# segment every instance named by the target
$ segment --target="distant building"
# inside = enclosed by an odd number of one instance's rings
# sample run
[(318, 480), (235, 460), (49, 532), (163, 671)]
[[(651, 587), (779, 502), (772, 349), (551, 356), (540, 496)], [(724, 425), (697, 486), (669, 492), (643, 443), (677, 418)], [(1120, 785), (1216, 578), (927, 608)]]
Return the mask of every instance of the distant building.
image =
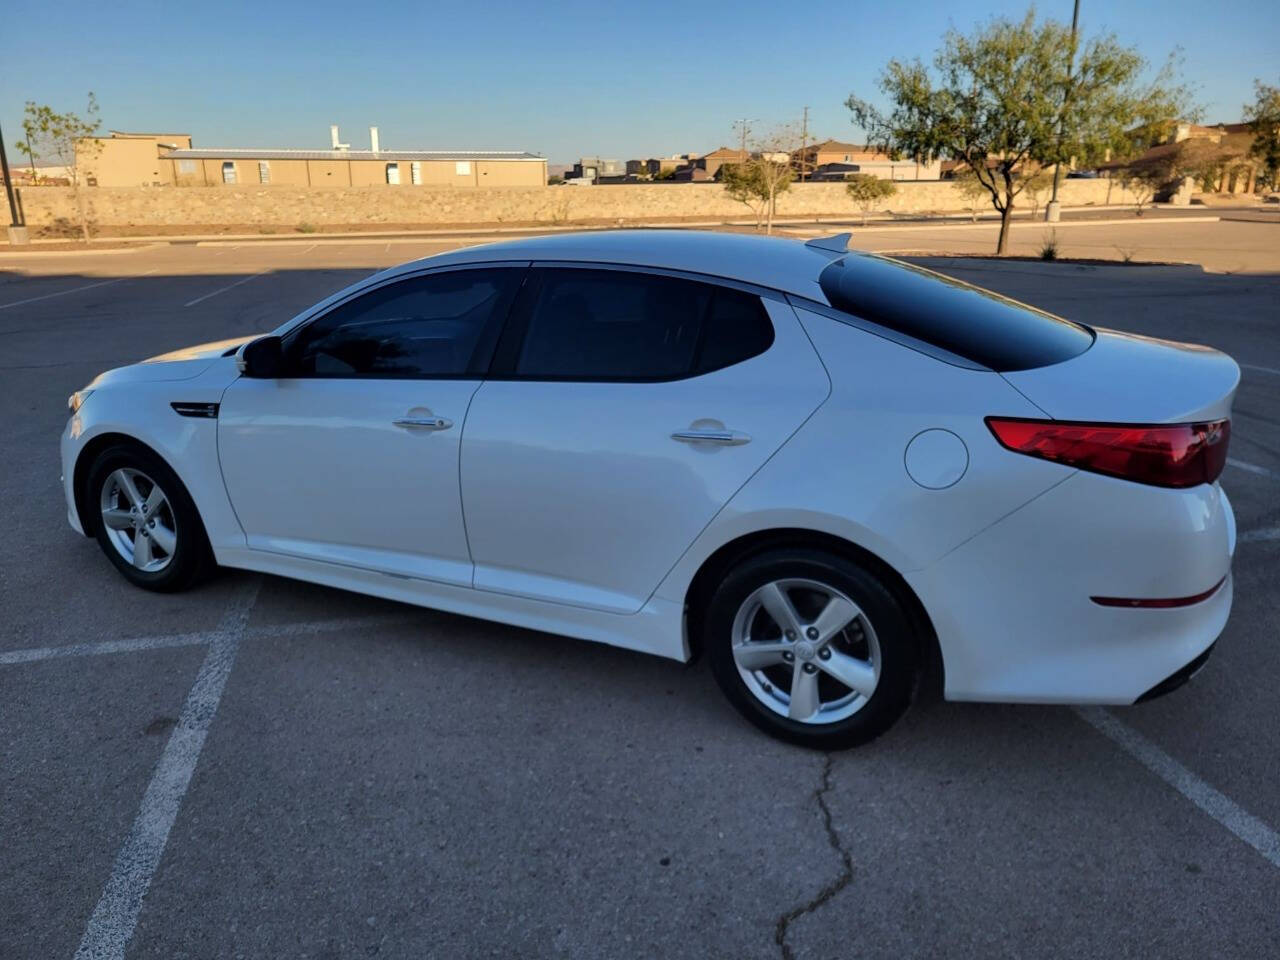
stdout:
[[(70, 185), (70, 169), (64, 165), (37, 164), (33, 170), (29, 162), (25, 163), (21, 162), (12, 163), (10, 171), (15, 185), (22, 186), (38, 185), (59, 186)], [(0, 177), (0, 184), (4, 179)]]
[[(1105, 162), (1096, 168), (1106, 176), (1128, 169), (1168, 170), (1171, 180), (1178, 169), (1202, 169), (1204, 181), (1198, 186), (1211, 192), (1252, 193), (1256, 190), (1259, 165), (1250, 152), (1254, 136), (1248, 123), (1222, 123), (1212, 126), (1178, 122), (1170, 126), (1165, 133), (1152, 138), (1142, 129), (1132, 131), (1132, 148), (1137, 154), (1127, 159)], [(1158, 200), (1179, 191), (1171, 184), (1157, 194)], [(1196, 185), (1188, 181), (1181, 192), (1187, 196)]]
[(693, 166), (704, 171), (708, 179), (716, 179), (721, 167), (727, 164), (738, 164), (746, 162), (750, 158), (750, 154), (746, 151), (721, 146), (717, 149), (690, 161)]
[[(85, 174), (85, 182), (91, 185), (108, 187), (131, 186), (159, 186), (173, 183), (169, 167), (161, 160), (169, 151), (192, 146), (191, 134), (179, 133), (137, 133), (110, 131), (109, 136), (77, 142), (77, 149)], [(97, 145), (91, 150), (85, 148), (88, 142)]]
[(370, 150), (354, 150), (339, 142), (337, 127), (331, 127), (331, 149), (325, 150), (257, 148), (193, 148), (191, 135), (112, 133), (111, 138), (97, 138), (98, 150), (85, 157), (88, 183), (103, 186), (163, 185), (186, 186), (249, 185), (326, 186), (539, 186), (547, 184), (546, 159), (532, 153), (517, 151), (392, 151), (380, 149), (377, 128), (370, 128)]
[(806, 179), (813, 182), (836, 181), (847, 180), (851, 174), (863, 172), (859, 164), (839, 162), (823, 164), (814, 169), (806, 170)]
[(675, 169), (668, 178), (674, 182), (700, 182), (709, 181), (713, 179), (707, 172), (705, 168), (698, 166), (694, 160)]
[(802, 168), (807, 180), (811, 172), (835, 164), (855, 165), (858, 169), (850, 172), (868, 173), (884, 179), (901, 180), (938, 180), (941, 174), (941, 163), (936, 160), (926, 164), (906, 158), (894, 160), (889, 155), (869, 147), (835, 140), (827, 140), (792, 151), (792, 161), (799, 174)]
[(470, 151), (400, 151), (206, 148), (173, 151), (161, 159), (170, 166), (172, 181), (176, 186), (253, 185), (280, 185), (313, 187), (386, 185), (393, 186), (540, 186), (546, 184), (545, 159), (530, 153)]
[(671, 173), (690, 162), (690, 154), (683, 154), (663, 157), (627, 160), (626, 165), (627, 176), (647, 175), (651, 177), (658, 177)]
[(627, 165), (622, 161), (615, 159), (606, 159), (595, 156), (581, 158), (566, 175), (566, 179), (579, 179), (596, 183), (623, 180), (627, 175)]

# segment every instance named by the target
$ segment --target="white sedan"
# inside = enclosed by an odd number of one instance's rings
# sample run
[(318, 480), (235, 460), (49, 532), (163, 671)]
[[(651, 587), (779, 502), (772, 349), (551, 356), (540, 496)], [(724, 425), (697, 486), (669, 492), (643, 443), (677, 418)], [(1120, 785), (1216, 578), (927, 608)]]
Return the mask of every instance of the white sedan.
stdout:
[(263, 337), (191, 348), (104, 373), (74, 396), (61, 450), (69, 518), (133, 584), (153, 590), (185, 589), (215, 565), (255, 570), (685, 660), (704, 654), (722, 690), (747, 719), (776, 736), (823, 749), (860, 744), (892, 725), (922, 685), (938, 686), (949, 700), (1128, 704), (1176, 687), (1202, 665), (1230, 614), (1235, 520), (1218, 478), (1225, 463), (1238, 366), (1215, 350), (1085, 327), (899, 261), (846, 251), (846, 237), (808, 242), (689, 232), (631, 231), (554, 236), (474, 247), (388, 269), (332, 296)]

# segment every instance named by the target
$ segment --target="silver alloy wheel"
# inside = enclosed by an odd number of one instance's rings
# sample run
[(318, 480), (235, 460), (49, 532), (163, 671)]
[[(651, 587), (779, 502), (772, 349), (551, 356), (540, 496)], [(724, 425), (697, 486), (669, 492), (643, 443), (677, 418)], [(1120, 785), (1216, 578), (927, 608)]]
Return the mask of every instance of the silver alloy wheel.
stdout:
[(172, 507), (160, 486), (143, 472), (131, 468), (120, 468), (111, 473), (103, 484), (100, 501), (101, 515), (108, 540), (126, 561), (141, 571), (155, 573), (164, 570), (172, 560), (177, 544), (177, 525)]
[(868, 618), (848, 596), (831, 586), (813, 580), (796, 578), (773, 581), (752, 592), (741, 604), (732, 627), (732, 650), (736, 666), (746, 686), (760, 702), (779, 715), (808, 724), (829, 724), (844, 720), (862, 708), (874, 693), (880, 679), (881, 653), (877, 636)]

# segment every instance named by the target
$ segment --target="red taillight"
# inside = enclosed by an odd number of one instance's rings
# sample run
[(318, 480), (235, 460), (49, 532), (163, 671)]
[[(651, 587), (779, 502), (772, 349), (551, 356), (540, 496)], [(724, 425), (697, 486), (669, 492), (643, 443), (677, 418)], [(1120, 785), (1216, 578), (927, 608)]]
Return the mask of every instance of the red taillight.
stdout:
[(1185, 488), (1215, 481), (1226, 465), (1230, 420), (1184, 424), (1156, 425), (1110, 424), (989, 417), (985, 421), (998, 441), (1009, 450), (1049, 460), (1080, 469), (1162, 487)]

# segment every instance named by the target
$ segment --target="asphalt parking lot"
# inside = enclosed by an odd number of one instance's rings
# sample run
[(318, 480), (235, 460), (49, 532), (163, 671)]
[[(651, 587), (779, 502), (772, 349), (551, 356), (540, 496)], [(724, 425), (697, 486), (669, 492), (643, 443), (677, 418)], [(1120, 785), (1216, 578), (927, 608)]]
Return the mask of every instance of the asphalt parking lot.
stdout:
[[(313, 242), (160, 247), (134, 252), (0, 258), (0, 449), (10, 484), (0, 561), (0, 957), (865, 957), (958, 956), (1263, 957), (1280, 952), (1280, 296), (1280, 242), (1269, 273), (1203, 273), (1199, 268), (937, 261), (930, 265), (1084, 322), (1213, 345), (1243, 364), (1225, 484), (1239, 520), (1234, 613), (1213, 657), (1191, 686), (1141, 707), (1112, 709), (921, 703), (888, 735), (858, 751), (826, 757), (771, 741), (738, 719), (706, 670), (591, 644), (413, 608), (270, 577), (228, 572), (192, 593), (160, 597), (128, 587), (97, 549), (66, 526), (57, 451), (67, 395), (101, 370), (192, 343), (270, 329), (324, 295), (383, 266), (447, 249), (453, 243)], [(1216, 232), (1195, 242), (1223, 250)]]

